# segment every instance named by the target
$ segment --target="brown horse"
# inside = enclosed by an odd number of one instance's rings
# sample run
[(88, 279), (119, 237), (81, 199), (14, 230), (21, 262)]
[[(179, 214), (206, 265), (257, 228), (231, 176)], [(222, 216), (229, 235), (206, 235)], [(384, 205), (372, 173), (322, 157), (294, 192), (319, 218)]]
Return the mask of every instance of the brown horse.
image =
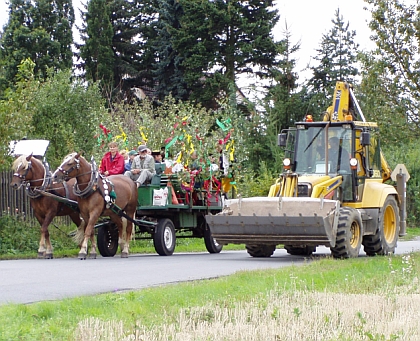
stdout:
[(51, 183), (51, 176), (48, 171), (44, 166), (42, 162), (32, 156), (22, 155), (15, 160), (12, 167), (14, 172), (11, 184), (13, 188), (18, 189), (25, 183), (27, 194), (30, 198), (30, 202), (35, 216), (41, 226), (41, 235), (38, 252), (38, 258), (44, 258), (49, 259), (53, 258), (53, 250), (50, 239), (48, 228), (50, 224), (55, 216), (69, 216), (79, 229), (84, 229), (83, 221), (77, 211), (69, 206), (50, 197), (44, 196), (35, 190), (47, 191), (55, 195), (69, 199), (75, 202), (77, 199), (70, 186), (74, 186), (75, 180), (69, 181), (68, 183), (64, 182), (63, 184)]
[[(53, 179), (60, 181), (69, 178), (76, 178), (76, 184), (74, 188), (78, 203), (80, 212), (86, 224), (84, 237), (78, 257), (81, 259), (85, 259), (87, 255), (88, 243), (89, 238), (93, 236), (94, 230), (94, 226), (100, 216), (107, 216), (118, 226), (119, 234), (119, 242), (121, 250), (121, 257), (126, 258), (129, 252), (129, 243), (131, 239), (132, 231), (132, 219), (134, 219), (137, 203), (137, 188), (134, 182), (130, 178), (123, 175), (114, 175), (106, 177), (100, 176), (97, 169), (96, 164), (92, 159), (91, 164), (78, 153), (72, 153), (66, 157), (62, 163), (53, 174)], [(96, 243), (93, 237), (91, 245), (90, 258), (96, 258)], [(131, 219), (121, 218), (122, 213)], [(126, 232), (124, 241), (124, 232)]]

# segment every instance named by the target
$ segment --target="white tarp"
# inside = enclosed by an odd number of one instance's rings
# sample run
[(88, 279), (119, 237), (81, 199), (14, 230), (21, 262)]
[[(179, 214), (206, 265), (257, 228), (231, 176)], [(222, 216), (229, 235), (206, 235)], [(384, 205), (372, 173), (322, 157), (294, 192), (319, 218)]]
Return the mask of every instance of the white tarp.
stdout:
[(44, 157), (49, 144), (49, 140), (22, 140), (18, 141), (11, 141), (9, 145), (10, 153), (12, 156), (29, 155), (32, 153), (34, 157), (35, 156)]

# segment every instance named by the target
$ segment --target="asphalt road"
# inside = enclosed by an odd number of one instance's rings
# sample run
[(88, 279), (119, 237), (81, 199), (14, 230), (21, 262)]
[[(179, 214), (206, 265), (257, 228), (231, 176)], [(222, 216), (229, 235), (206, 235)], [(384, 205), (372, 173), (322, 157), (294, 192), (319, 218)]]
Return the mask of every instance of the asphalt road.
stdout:
[[(277, 249), (271, 258), (252, 258), (244, 251), (223, 251), (219, 254), (197, 253), (174, 254), (168, 257), (159, 256), (154, 254), (148, 255), (133, 254), (127, 259), (121, 259), (118, 255), (112, 258), (105, 258), (99, 257), (95, 260), (62, 259), (42, 260), (35, 259), (29, 260), (20, 260), (0, 261), (0, 304), (17, 303), (29, 303), (103, 293), (136, 290), (143, 288), (187, 281), (213, 278), (232, 274), (238, 271), (273, 268), (303, 264), (306, 260), (302, 257), (288, 255), (284, 249)], [(400, 242), (397, 248), (398, 254), (420, 251), (420, 241)], [(329, 249), (324, 247), (318, 247), (314, 259), (325, 256), (330, 254)]]

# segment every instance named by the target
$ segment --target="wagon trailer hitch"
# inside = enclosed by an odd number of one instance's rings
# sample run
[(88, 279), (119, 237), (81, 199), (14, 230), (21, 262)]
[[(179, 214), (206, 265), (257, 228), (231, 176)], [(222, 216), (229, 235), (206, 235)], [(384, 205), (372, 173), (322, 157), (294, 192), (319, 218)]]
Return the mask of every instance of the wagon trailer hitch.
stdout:
[(111, 202), (107, 204), (109, 204), (109, 208), (116, 214), (121, 217), (124, 217), (135, 225), (139, 227), (143, 227), (147, 229), (150, 234), (151, 232), (150, 227), (156, 227), (157, 223), (155, 222), (144, 220), (136, 220), (129, 216), (119, 207), (115, 204)]

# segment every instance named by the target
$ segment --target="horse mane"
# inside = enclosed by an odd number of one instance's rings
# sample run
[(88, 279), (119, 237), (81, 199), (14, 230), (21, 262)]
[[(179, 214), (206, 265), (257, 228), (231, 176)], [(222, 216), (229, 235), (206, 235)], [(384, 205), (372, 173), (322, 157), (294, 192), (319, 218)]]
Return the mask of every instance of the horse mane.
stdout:
[[(27, 169), (29, 165), (29, 161), (27, 161), (27, 159), (28, 155), (20, 155), (13, 163), (12, 168), (14, 172), (17, 172), (20, 167), (22, 166), (25, 171)], [(34, 160), (38, 163), (44, 167), (45, 167), (40, 160), (34, 157), (32, 157), (31, 160), (32, 161)]]
[(77, 154), (76, 152), (73, 152), (67, 155), (63, 158), (63, 162), (69, 159), (73, 160), (74, 158)]
[(21, 165), (25, 171), (28, 167), (29, 163), (26, 159), (28, 157), (25, 155), (20, 155), (13, 163), (12, 168), (14, 172), (18, 172), (17, 171), (20, 167)]

